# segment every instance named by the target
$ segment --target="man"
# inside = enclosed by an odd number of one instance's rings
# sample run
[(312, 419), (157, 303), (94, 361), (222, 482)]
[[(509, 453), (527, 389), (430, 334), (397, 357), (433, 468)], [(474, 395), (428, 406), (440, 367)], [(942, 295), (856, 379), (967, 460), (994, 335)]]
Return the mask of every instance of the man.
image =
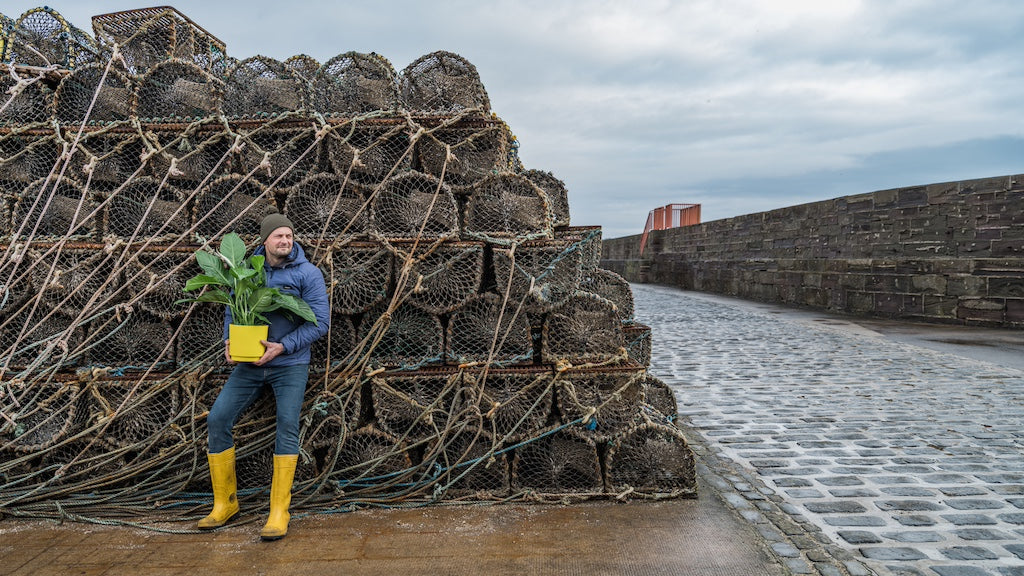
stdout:
[[(267, 285), (302, 299), (311, 307), (317, 320), (315, 324), (274, 311), (266, 315), (270, 323), (267, 340), (261, 341), (267, 350), (256, 362), (237, 364), (208, 414), (209, 460), (214, 497), (213, 512), (197, 524), (201, 530), (220, 527), (239, 510), (236, 493), (235, 454), (232, 429), (245, 409), (257, 400), (266, 385), (271, 387), (276, 399), (276, 435), (269, 518), (261, 533), (262, 540), (275, 540), (285, 536), (290, 516), (288, 511), (299, 448), (300, 413), (308, 376), (311, 344), (328, 332), (330, 320), (329, 305), (323, 276), (320, 270), (308, 261), (301, 246), (294, 241), (294, 225), (273, 207), (261, 224), (261, 245), (254, 254), (264, 254)], [(225, 356), (232, 363), (228, 350), (228, 329), (231, 319), (229, 309), (224, 322)]]

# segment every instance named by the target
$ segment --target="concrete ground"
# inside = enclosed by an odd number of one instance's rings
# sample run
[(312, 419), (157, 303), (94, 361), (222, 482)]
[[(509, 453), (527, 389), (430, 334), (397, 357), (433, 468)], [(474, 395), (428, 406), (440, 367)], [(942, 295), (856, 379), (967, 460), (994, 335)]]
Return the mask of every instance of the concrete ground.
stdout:
[[(829, 576), (1014, 576), (1024, 572), (1024, 332), (860, 320), (645, 285), (634, 285), (637, 320), (652, 326), (654, 337), (652, 371), (673, 387), (686, 433), (698, 457), (700, 498), (693, 500), (566, 505), (511, 505), (359, 511), (340, 515), (294, 517), (287, 539), (267, 544), (257, 539), (262, 518), (247, 516), (227, 528), (208, 534), (158, 532), (139, 528), (0, 520), (0, 574), (162, 575), (212, 571), (229, 574), (518, 574), (772, 576), (803, 574)], [(170, 531), (190, 528), (167, 524)]]

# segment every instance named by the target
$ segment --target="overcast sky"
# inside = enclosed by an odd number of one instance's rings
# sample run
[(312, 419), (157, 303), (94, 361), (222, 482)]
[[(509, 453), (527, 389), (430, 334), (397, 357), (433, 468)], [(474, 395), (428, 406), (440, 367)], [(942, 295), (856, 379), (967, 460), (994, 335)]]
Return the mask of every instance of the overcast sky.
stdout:
[[(398, 72), (421, 56), (441, 49), (458, 53), (476, 66), (496, 112), (520, 139), (520, 156), (526, 167), (550, 171), (567, 183), (574, 225), (603, 225), (605, 238), (640, 233), (650, 209), (673, 202), (701, 204), (705, 221), (881, 189), (1024, 172), (1024, 3), (1017, 0), (732, 0), (655, 1), (508, 0), (340, 2), (180, 0), (171, 4), (226, 43), (229, 55), (241, 59), (259, 54), (283, 60), (300, 52), (323, 62), (345, 51), (376, 52), (388, 58)], [(50, 5), (73, 24), (90, 32), (92, 15), (156, 4), (125, 1), (52, 0)], [(0, 10), (12, 19), (40, 3), (5, 0)]]

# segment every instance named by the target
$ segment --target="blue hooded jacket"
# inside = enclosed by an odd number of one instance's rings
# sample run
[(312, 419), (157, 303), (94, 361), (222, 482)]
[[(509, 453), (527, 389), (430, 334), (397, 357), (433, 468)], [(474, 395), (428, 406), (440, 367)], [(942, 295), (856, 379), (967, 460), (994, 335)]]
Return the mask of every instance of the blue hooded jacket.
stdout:
[[(267, 286), (278, 288), (281, 292), (300, 298), (309, 304), (317, 320), (317, 325), (294, 316), (290, 318), (282, 312), (275, 311), (265, 314), (270, 323), (268, 341), (281, 343), (285, 347), (283, 353), (264, 365), (270, 367), (309, 364), (311, 344), (328, 333), (330, 325), (330, 308), (323, 275), (319, 268), (308, 261), (301, 246), (295, 241), (290, 255), (281, 267), (271, 267), (269, 262), (265, 263)], [(224, 339), (228, 340), (228, 327), (232, 320), (230, 310), (226, 308), (224, 326)], [(261, 244), (253, 254), (265, 255), (265, 248)]]

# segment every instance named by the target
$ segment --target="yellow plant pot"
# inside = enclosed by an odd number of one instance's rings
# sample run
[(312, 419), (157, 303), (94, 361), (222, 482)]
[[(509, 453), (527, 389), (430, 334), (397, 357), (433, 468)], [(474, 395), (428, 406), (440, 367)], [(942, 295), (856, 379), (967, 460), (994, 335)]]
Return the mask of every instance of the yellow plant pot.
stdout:
[(260, 342), (268, 337), (268, 326), (249, 326), (229, 324), (229, 352), (231, 359), (237, 362), (253, 362), (260, 359), (265, 351), (265, 346)]

